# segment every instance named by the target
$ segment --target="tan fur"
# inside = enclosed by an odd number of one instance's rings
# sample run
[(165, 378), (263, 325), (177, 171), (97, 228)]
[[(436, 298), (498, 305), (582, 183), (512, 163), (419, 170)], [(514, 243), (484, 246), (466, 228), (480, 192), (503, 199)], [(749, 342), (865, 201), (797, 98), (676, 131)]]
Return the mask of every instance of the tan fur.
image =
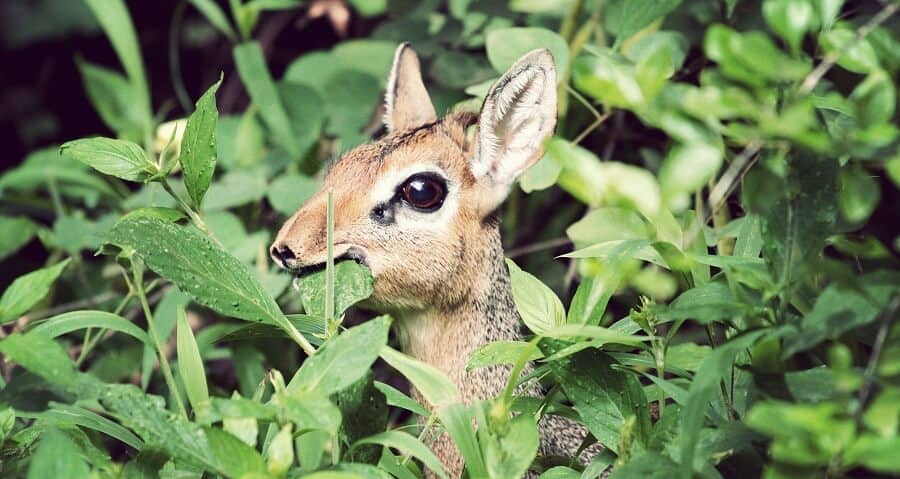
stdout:
[[(511, 68), (488, 95), (480, 120), (470, 114), (452, 114), (430, 122), (433, 108), (420, 86), (417, 58), (405, 44), (398, 49), (387, 99), (388, 136), (345, 153), (331, 168), (321, 189), (280, 229), (273, 246), (273, 258), (293, 269), (325, 262), (325, 227), (327, 191), (332, 190), (335, 203), (335, 257), (351, 253), (362, 256), (375, 277), (374, 291), (366, 306), (393, 315), (403, 351), (440, 369), (456, 383), (466, 403), (497, 396), (507, 382), (509, 367), (495, 366), (468, 372), (464, 369), (472, 352), (491, 341), (519, 339), (520, 319), (512, 299), (509, 276), (503, 257), (495, 210), (517, 176), (541, 156), (541, 142), (552, 132), (555, 116), (555, 73), (548, 52), (533, 52)], [(405, 215), (393, 224), (381, 224), (373, 218), (373, 197), (380, 188), (394, 188), (384, 182), (403, 171), (443, 171), (451, 192), (439, 213), (420, 213), (392, 210)], [(572, 455), (587, 433), (580, 427), (559, 417), (548, 417), (541, 421), (541, 454)], [(453, 477), (461, 476), (463, 461), (448, 436), (439, 437), (431, 447)], [(541, 394), (533, 384), (523, 392), (532, 396)], [(478, 122), (479, 133), (473, 137), (466, 131)]]

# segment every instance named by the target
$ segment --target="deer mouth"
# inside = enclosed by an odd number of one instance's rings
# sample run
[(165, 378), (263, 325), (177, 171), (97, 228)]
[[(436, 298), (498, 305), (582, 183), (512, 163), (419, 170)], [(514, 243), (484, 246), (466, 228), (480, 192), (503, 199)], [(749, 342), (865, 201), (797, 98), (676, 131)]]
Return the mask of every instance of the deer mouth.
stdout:
[[(354, 261), (358, 264), (369, 267), (366, 261), (366, 254), (362, 249), (355, 246), (351, 246), (344, 252), (334, 258), (334, 263), (337, 264), (344, 261)], [(294, 274), (297, 279), (322, 271), (326, 270), (326, 261), (296, 267), (294, 270)]]

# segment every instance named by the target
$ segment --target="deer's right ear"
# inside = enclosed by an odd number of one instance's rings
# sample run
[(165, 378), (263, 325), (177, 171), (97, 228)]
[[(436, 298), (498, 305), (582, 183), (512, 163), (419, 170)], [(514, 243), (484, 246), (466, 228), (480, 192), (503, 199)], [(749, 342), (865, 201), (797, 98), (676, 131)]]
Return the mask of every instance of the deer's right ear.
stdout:
[(389, 132), (401, 131), (414, 128), (437, 120), (436, 112), (422, 80), (419, 59), (408, 43), (403, 43), (397, 48), (388, 81), (385, 102), (386, 111), (384, 118), (384, 122)]

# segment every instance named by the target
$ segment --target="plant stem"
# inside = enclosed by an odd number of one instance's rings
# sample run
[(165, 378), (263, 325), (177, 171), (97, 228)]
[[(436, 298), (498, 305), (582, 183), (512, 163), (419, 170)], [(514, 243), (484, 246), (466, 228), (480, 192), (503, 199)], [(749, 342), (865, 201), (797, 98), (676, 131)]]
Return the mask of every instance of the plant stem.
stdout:
[(218, 245), (224, 249), (224, 247), (221, 243), (210, 230), (198, 212), (197, 212), (178, 195), (175, 192), (171, 187), (166, 179), (162, 179), (160, 183), (165, 191), (172, 197), (174, 198), (181, 208), (189, 217), (194, 225)]
[[(107, 329), (102, 327), (92, 339), (89, 335), (91, 329), (89, 328), (86, 333), (80, 353), (75, 363), (76, 367), (80, 367), (90, 351), (101, 341), (106, 334)], [(118, 315), (125, 308), (134, 295), (133, 291), (129, 291), (112, 313)]]
[(143, 281), (140, 274), (135, 269), (133, 272), (134, 285), (134, 290), (140, 301), (148, 326), (149, 331), (157, 351), (160, 363), (160, 367), (163, 373), (165, 380), (179, 412), (184, 419), (188, 419), (188, 415), (178, 389), (169, 363), (160, 338), (157, 332), (154, 319), (151, 312), (143, 286)]

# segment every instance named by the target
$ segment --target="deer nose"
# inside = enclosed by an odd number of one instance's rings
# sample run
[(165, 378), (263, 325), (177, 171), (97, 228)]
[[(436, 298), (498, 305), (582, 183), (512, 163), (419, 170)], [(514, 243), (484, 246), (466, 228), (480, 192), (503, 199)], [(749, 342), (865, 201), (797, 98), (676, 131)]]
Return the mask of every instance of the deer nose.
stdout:
[(288, 268), (290, 267), (288, 262), (295, 259), (296, 257), (295, 253), (291, 250), (289, 246), (281, 242), (273, 244), (270, 251), (272, 257), (275, 261), (280, 263), (283, 267)]

